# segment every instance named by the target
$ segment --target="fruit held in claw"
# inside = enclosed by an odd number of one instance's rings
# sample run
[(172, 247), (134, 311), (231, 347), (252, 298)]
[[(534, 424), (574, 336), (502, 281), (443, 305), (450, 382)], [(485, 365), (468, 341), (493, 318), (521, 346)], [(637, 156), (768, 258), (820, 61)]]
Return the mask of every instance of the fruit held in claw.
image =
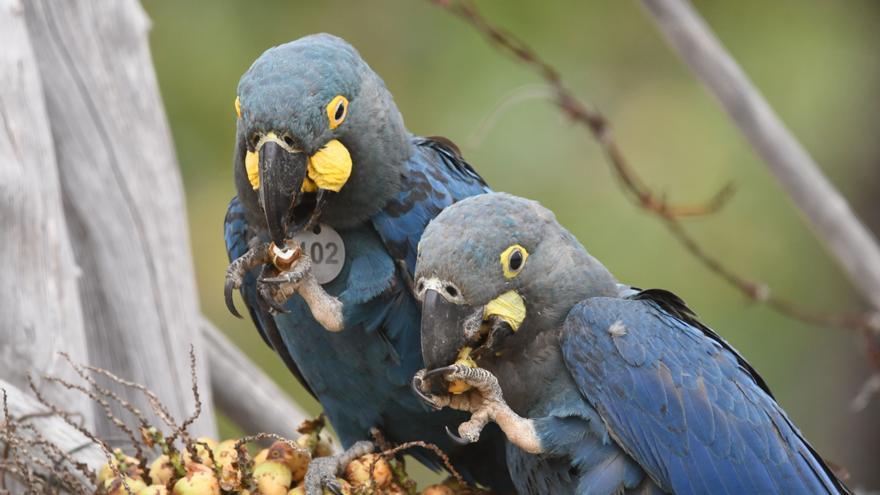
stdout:
[[(454, 364), (459, 365), (463, 365), (472, 368), (478, 367), (476, 363), (470, 356), (473, 348), (465, 346), (460, 351), (457, 359)], [(449, 385), (446, 389), (452, 394), (460, 394), (470, 390), (471, 386), (468, 384), (460, 380), (456, 380)]]
[(255, 466), (253, 473), (253, 477), (256, 482), (260, 495), (286, 495), (292, 481), (292, 477), (290, 469), (285, 465), (280, 462), (274, 461), (267, 461)]
[(376, 454), (368, 454), (354, 460), (345, 467), (345, 479), (351, 483), (354, 487), (368, 487), (375, 483), (376, 488), (384, 488), (392, 481), (392, 472), (387, 460), (383, 457)]

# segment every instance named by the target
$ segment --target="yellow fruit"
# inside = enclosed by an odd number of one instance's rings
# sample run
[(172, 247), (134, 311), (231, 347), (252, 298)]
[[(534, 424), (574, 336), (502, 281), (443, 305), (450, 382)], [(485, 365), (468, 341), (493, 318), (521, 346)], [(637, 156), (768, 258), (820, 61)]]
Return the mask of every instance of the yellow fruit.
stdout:
[(367, 454), (353, 461), (346, 466), (345, 471), (345, 479), (351, 483), (354, 487), (366, 487), (371, 486), (374, 482), (376, 487), (383, 488), (391, 482), (392, 478), (392, 474), (390, 466), (385, 458), (376, 454)]
[(187, 475), (176, 482), (172, 491), (172, 495), (220, 495), (220, 486), (212, 470), (204, 465), (198, 464), (190, 464), (187, 468)]
[(291, 446), (286, 442), (280, 441), (275, 441), (266, 452), (266, 460), (271, 461), (280, 462), (289, 468), (292, 474), (293, 480), (301, 480), (305, 477), (311, 457), (307, 449), (303, 448), (295, 448)]
[[(455, 362), (458, 365), (463, 365), (472, 368), (477, 367), (476, 362), (471, 358), (470, 353), (472, 352), (472, 348), (466, 346), (461, 349)], [(452, 394), (460, 394), (470, 390), (471, 386), (463, 381), (459, 380), (455, 380), (446, 389)]]
[(323, 431), (318, 435), (311, 433), (301, 435), (295, 442), (299, 446), (308, 450), (313, 458), (318, 457), (325, 457), (333, 455), (332, 439), (327, 431)]
[(442, 484), (436, 484), (428, 487), (424, 489), (421, 493), (421, 495), (454, 495), (455, 493), (453, 489), (446, 485)]
[(221, 442), (214, 447), (213, 448), (214, 453), (215, 457), (219, 456), (221, 452), (229, 450), (234, 452), (236, 443), (237, 444), (238, 440), (230, 439)]
[(169, 493), (167, 488), (165, 485), (153, 484), (154, 485), (147, 486), (136, 492), (137, 495), (168, 495)]
[(237, 487), (241, 479), (241, 472), (235, 468), (234, 464), (237, 460), (238, 454), (235, 448), (237, 440), (227, 440), (219, 444), (214, 450), (215, 460), (221, 469), (221, 478), (220, 482), (224, 489)]
[(259, 464), (266, 461), (268, 456), (269, 450), (270, 449), (262, 449), (253, 459), (254, 465)]
[[(120, 449), (115, 449), (113, 459), (109, 462), (103, 465), (99, 471), (97, 477), (97, 482), (100, 484), (116, 476), (111, 466), (116, 466), (117, 468), (121, 465), (118, 457), (121, 453)], [(121, 474), (138, 479), (143, 473), (139, 466), (139, 461), (131, 456), (124, 456), (124, 470)]]
[(174, 469), (167, 455), (161, 455), (152, 462), (149, 469), (149, 478), (152, 483), (156, 485), (167, 485), (174, 474)]
[[(201, 437), (195, 440), (195, 448), (201, 463), (209, 467), (214, 466), (211, 460), (211, 456), (208, 451), (209, 448), (213, 452), (218, 447), (218, 443), (213, 439), (206, 437)], [(191, 456), (188, 450), (185, 448), (182, 454), (184, 465), (188, 464), (192, 462)]]
[(292, 477), (290, 469), (285, 465), (276, 461), (267, 461), (256, 466), (252, 474), (261, 495), (285, 495), (287, 492), (292, 482)]
[(304, 483), (300, 483), (300, 484), (290, 490), (287, 495), (306, 495), (306, 493)]
[(103, 483), (105, 492), (108, 495), (129, 495), (129, 491), (136, 494), (141, 490), (147, 486), (142, 480), (125, 476), (123, 483), (123, 478), (114, 477), (106, 479)]

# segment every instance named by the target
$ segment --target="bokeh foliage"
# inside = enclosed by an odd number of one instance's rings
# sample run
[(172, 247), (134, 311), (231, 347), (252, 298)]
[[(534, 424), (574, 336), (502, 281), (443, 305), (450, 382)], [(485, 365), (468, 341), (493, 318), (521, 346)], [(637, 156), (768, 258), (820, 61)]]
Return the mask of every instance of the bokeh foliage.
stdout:
[[(879, 485), (880, 475), (873, 468), (880, 453), (880, 430), (868, 419), (880, 413), (878, 404), (856, 415), (847, 406), (868, 372), (856, 338), (846, 331), (807, 326), (750, 303), (691, 258), (662, 227), (625, 199), (596, 144), (539, 96), (524, 100), (489, 118), (505, 100), (542, 93), (536, 77), (490, 48), (472, 29), (424, 1), (393, 0), (305, 2), (282, 1), (148, 0), (144, 4), (154, 23), (151, 38), (154, 58), (186, 185), (192, 245), (204, 312), (311, 411), (318, 409), (259, 338), (249, 322), (233, 319), (225, 310), (221, 294), (226, 259), (222, 239), (222, 219), (232, 193), (231, 166), (234, 126), (233, 102), (238, 78), (264, 49), (310, 33), (326, 31), (348, 39), (385, 80), (413, 133), (450, 136), (494, 188), (541, 200), (623, 281), (643, 287), (663, 287), (676, 291), (760, 370), (786, 409), (822, 454), (849, 467), (857, 482)], [(667, 48), (636, 2), (615, 0), (540, 2), (498, 0), (479, 2), (486, 15), (524, 38), (559, 69), (576, 92), (609, 116), (625, 154), (647, 181), (674, 201), (701, 201), (732, 180), (739, 190), (730, 204), (716, 216), (688, 221), (687, 226), (724, 262), (811, 307), (842, 311), (859, 309), (859, 301), (767, 171), (716, 104)], [(880, 85), (880, 5), (871, 0), (836, 2), (825, 0), (745, 0), (725, 2), (698, 1), (697, 6), (749, 75), (843, 193), (857, 202), (878, 192), (869, 187), (878, 177), (877, 96)]]

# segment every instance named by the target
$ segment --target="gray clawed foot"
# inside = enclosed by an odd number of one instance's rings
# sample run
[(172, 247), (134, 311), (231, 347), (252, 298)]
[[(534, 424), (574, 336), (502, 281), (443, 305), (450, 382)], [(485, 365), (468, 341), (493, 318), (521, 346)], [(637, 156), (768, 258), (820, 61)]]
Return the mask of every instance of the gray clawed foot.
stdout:
[(449, 398), (445, 396), (438, 396), (433, 394), (430, 379), (432, 376), (436, 376), (440, 370), (433, 370), (430, 372), (424, 369), (420, 369), (413, 377), (411, 384), (412, 389), (418, 398), (424, 403), (436, 410), (441, 409), (448, 404)]
[(302, 255), (288, 271), (280, 271), (273, 265), (265, 265), (263, 270), (257, 282), (257, 289), (262, 300), (266, 303), (273, 314), (288, 312), (283, 305), (295, 294), (305, 278), (311, 272), (311, 261), (306, 255)]
[(249, 271), (256, 267), (270, 262), (269, 255), (269, 243), (263, 243), (252, 247), (243, 255), (230, 263), (227, 269), (226, 274), (224, 288), (224, 297), (227, 307), (231, 314), (239, 318), (243, 318), (233, 303), (233, 291), (238, 290), (241, 286), (245, 277)]
[[(413, 377), (412, 387), (418, 397), (431, 406), (437, 408), (448, 406), (454, 409), (470, 412), (472, 417), (466, 422), (459, 425), (457, 434), (447, 427), (446, 432), (450, 439), (457, 444), (466, 445), (478, 441), (483, 428), (495, 418), (497, 411), (509, 409), (504, 401), (501, 389), (496, 377), (490, 371), (480, 368), (473, 368), (460, 363), (429, 371), (421, 370)], [(438, 396), (431, 393), (430, 381), (440, 374), (444, 381), (450, 383), (460, 381), (472, 387), (462, 393)]]
[(305, 479), (305, 489), (307, 495), (322, 495), (325, 488), (335, 494), (342, 495), (342, 490), (337, 478), (343, 473), (346, 466), (352, 461), (366, 454), (370, 453), (375, 449), (375, 445), (368, 441), (361, 441), (356, 443), (344, 452), (333, 456), (315, 458), (309, 464)]

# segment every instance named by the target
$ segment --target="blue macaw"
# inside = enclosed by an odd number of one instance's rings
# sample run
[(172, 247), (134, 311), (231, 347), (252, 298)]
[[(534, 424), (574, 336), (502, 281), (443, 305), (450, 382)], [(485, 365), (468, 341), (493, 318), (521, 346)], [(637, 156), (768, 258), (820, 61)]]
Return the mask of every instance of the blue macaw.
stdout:
[(776, 402), (760, 375), (729, 344), (702, 323), (678, 297), (662, 289), (640, 290), (622, 286), (555, 218), (552, 213), (535, 202), (502, 193), (492, 193), (466, 199), (444, 210), (428, 227), (422, 237), (416, 272), (416, 289), (422, 305), (422, 344), (426, 367), (414, 377), (414, 385), (430, 405), (472, 412), (471, 418), (457, 428), (461, 443), (476, 441), (485, 425), (496, 422), (508, 437), (508, 468), (519, 494), (574, 493), (580, 494), (661, 493), (692, 494), (794, 494), (849, 493)]
[[(235, 107), (238, 115), (234, 170), (237, 193), (229, 205), (225, 221), (225, 241), (231, 263), (227, 273), (226, 300), (233, 314), (232, 291), (238, 288), (260, 335), (322, 406), (348, 453), (327, 463), (313, 462), (306, 480), (309, 493), (320, 493), (322, 487), (334, 488), (336, 473), (351, 457), (373, 447), (364, 443), (376, 427), (389, 443), (421, 440), (437, 444), (466, 478), (505, 493), (512, 489), (505, 465), (504, 437), (498, 429), (477, 445), (463, 447), (448, 440), (443, 426), (459, 424), (466, 416), (456, 411), (435, 415), (411, 392), (411, 376), (422, 367), (419, 327), (420, 311), (411, 291), (417, 244), (427, 223), (445, 207), (461, 199), (490, 191), (485, 182), (461, 157), (456, 147), (446, 139), (410, 135), (385, 85), (347, 42), (328, 34), (311, 35), (265, 51), (240, 79)], [(439, 467), (438, 459), (425, 449), (412, 454), (430, 467)], [(312, 236), (297, 249), (299, 236)]]

